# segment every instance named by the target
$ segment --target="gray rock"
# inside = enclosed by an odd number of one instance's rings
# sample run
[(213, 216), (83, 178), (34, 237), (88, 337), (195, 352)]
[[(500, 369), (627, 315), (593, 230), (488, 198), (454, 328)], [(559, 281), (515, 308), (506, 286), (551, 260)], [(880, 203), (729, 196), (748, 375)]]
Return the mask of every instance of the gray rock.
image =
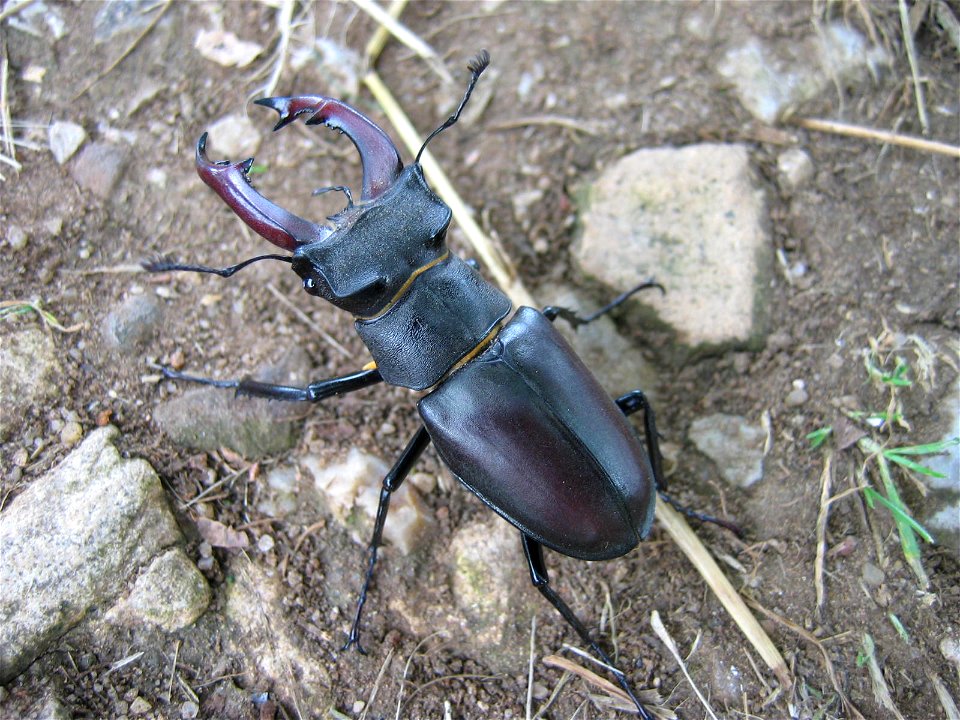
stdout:
[[(614, 323), (609, 317), (601, 317), (587, 325), (574, 329), (561, 318), (554, 323), (556, 327), (611, 396), (616, 397), (639, 388), (652, 397), (656, 396), (657, 375), (636, 346), (618, 332)], [(541, 287), (538, 294), (547, 304), (571, 309), (581, 316), (587, 315), (597, 309), (597, 304), (588, 304), (573, 290), (556, 286)]]
[(94, 194), (103, 199), (109, 198), (121, 176), (127, 161), (127, 155), (124, 149), (119, 146), (103, 143), (93, 143), (84, 147), (80, 154), (70, 167), (70, 174), (81, 188)]
[(814, 172), (813, 162), (808, 153), (799, 148), (792, 148), (785, 151), (778, 157), (777, 163), (780, 188), (789, 194), (795, 192), (803, 187), (813, 178)]
[(16, 251), (24, 249), (28, 241), (28, 236), (21, 226), (14, 223), (10, 223), (7, 228), (6, 238), (7, 242), (11, 248)]
[[(204, 388), (187, 391), (181, 396), (165, 401), (154, 410), (154, 419), (161, 429), (179, 446), (213, 452), (225, 446), (248, 458), (253, 459), (279, 454), (295, 445), (302, 422), (304, 407), (301, 403), (283, 403), (262, 399), (238, 398), (231, 392), (216, 388)], [(303, 383), (309, 363), (305, 352), (295, 348), (280, 363), (255, 374), (256, 378), (263, 381), (295, 385)]]
[[(383, 479), (391, 468), (380, 458), (352, 447), (346, 458), (340, 463), (324, 464), (315, 456), (304, 457), (302, 463), (314, 478), (316, 487), (335, 520), (350, 531), (357, 544), (366, 545), (374, 526)], [(383, 539), (405, 555), (414, 550), (432, 520), (416, 489), (410, 483), (405, 483), (391, 495), (389, 519), (384, 528)]]
[(0, 514), (0, 588), (0, 682), (6, 683), (24, 669), (53, 642), (98, 607), (108, 606), (123, 590), (128, 577), (163, 550), (182, 539), (175, 521), (165, 501), (159, 478), (146, 461), (122, 459), (112, 442), (119, 434), (115, 427), (98, 428), (58, 466), (34, 482)]
[(630, 301), (652, 309), (658, 320), (676, 331), (678, 342), (688, 347), (750, 344), (763, 337), (771, 268), (771, 241), (765, 225), (766, 209), (762, 191), (755, 185), (745, 146), (705, 144), (683, 148), (667, 148), (637, 151), (608, 168), (586, 193), (586, 207), (582, 214), (582, 235), (574, 245), (573, 256), (581, 270), (619, 292), (652, 275), (667, 289), (666, 296), (650, 292)]
[[(960, 446), (952, 445), (944, 454), (922, 458), (921, 463), (944, 476), (940, 478), (914, 473), (914, 477), (918, 478), (927, 485), (930, 491), (924, 499), (919, 517), (922, 524), (932, 533), (939, 544), (949, 550), (956, 558), (960, 558)], [(949, 389), (940, 403), (936, 413), (941, 419), (941, 436), (935, 440), (947, 441), (960, 436), (960, 380), (956, 380)]]
[(102, 326), (102, 334), (107, 344), (112, 348), (128, 354), (134, 352), (155, 337), (162, 315), (162, 307), (156, 298), (150, 295), (132, 295), (124, 300), (118, 307), (110, 312), (104, 320)]
[(722, 414), (716, 414), (693, 421), (688, 435), (699, 451), (711, 459), (717, 466), (724, 478), (733, 485), (740, 487), (748, 487), (762, 478), (763, 470), (763, 452), (766, 435), (762, 428), (750, 424), (744, 417)]
[(303, 642), (303, 630), (299, 622), (290, 616), (284, 604), (284, 588), (275, 571), (258, 567), (245, 558), (238, 556), (231, 561), (230, 574), (236, 581), (227, 585), (225, 616), (234, 624), (234, 631), (224, 636), (224, 643), (236, 645), (228, 649), (245, 654), (252, 665), (273, 682), (274, 690), (282, 701), (286, 702), (295, 697), (299, 712), (305, 717), (324, 717), (332, 701), (331, 678), (326, 668), (331, 660), (315, 642)]
[(57, 356), (57, 349), (51, 336), (38, 328), (31, 328), (4, 335), (0, 341), (0, 396), (3, 406), (0, 410), (0, 438), (22, 422), (24, 415), (31, 406), (40, 405), (60, 391), (56, 381), (61, 374), (61, 368)]
[(858, 83), (890, 61), (881, 47), (870, 47), (866, 39), (846, 24), (837, 22), (824, 26), (821, 31), (796, 41), (782, 41), (775, 47), (766, 45), (755, 38), (728, 50), (718, 67), (719, 74), (730, 82), (744, 107), (762, 122), (772, 124), (794, 112), (799, 106), (828, 92), (835, 84), (850, 85)]
[(75, 123), (59, 121), (53, 123), (48, 130), (48, 141), (49, 147), (58, 164), (62, 165), (74, 155), (87, 138), (87, 134), (83, 127)]
[(229, 158), (241, 159), (253, 156), (258, 148), (262, 138), (262, 132), (247, 116), (238, 114), (230, 114), (219, 119), (209, 126), (208, 130), (211, 141), (217, 153)]
[(453, 561), (452, 585), (462, 623), (466, 629), (465, 639), (473, 655), (480, 658), (495, 672), (514, 673), (523, 666), (529, 652), (528, 636), (531, 615), (538, 609), (543, 609), (542, 598), (531, 586), (521, 558), (522, 552), (517, 531), (500, 518), (490, 514), (482, 519), (458, 529), (450, 543)]
[(190, 625), (200, 617), (211, 601), (212, 593), (206, 580), (180, 547), (169, 550), (156, 558), (137, 578), (129, 595), (108, 612), (107, 620), (136, 627), (145, 622), (155, 625), (168, 632), (174, 632)]

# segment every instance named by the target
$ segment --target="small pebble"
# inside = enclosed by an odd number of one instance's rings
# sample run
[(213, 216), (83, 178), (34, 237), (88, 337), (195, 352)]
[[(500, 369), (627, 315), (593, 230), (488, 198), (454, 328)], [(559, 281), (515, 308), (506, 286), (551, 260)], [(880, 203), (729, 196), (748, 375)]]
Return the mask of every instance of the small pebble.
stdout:
[(12, 224), (8, 226), (7, 233), (7, 242), (13, 250), (21, 250), (27, 246), (28, 236), (20, 225)]
[(885, 577), (883, 571), (874, 564), (868, 562), (863, 564), (862, 573), (862, 577), (865, 583), (870, 586), (878, 586), (883, 583)]
[(799, 189), (808, 182), (814, 176), (814, 166), (810, 157), (804, 150), (797, 148), (792, 148), (781, 154), (778, 159), (778, 169), (783, 189), (791, 192)]
[(365, 706), (365, 702), (361, 700), (358, 700), (353, 703), (352, 710), (354, 714), (358, 714), (362, 712)]
[(273, 549), (275, 542), (271, 535), (267, 534), (263, 534), (259, 539), (257, 544), (258, 548), (261, 552), (266, 553)]
[(785, 399), (785, 404), (789, 406), (794, 407), (804, 404), (809, 399), (809, 395), (805, 388), (805, 382), (802, 380), (793, 380), (793, 388), (787, 395)]
[(186, 701), (180, 705), (180, 717), (186, 720), (191, 720), (199, 715), (199, 707), (194, 701)]
[(79, 422), (72, 421), (64, 424), (60, 432), (60, 442), (65, 445), (72, 446), (80, 442), (83, 436), (83, 429)]
[(130, 703), (130, 713), (136, 715), (142, 715), (151, 711), (152, 707), (150, 703), (142, 697), (138, 696)]
[(71, 158), (87, 138), (84, 128), (76, 123), (68, 122), (54, 122), (50, 127), (48, 133), (49, 148), (58, 164), (62, 165)]

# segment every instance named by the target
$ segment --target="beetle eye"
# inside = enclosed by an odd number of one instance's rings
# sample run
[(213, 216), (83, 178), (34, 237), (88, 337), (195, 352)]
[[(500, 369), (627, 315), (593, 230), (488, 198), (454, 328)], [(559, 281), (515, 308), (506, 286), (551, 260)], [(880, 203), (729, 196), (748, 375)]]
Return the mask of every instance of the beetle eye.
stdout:
[(302, 282), (304, 290), (309, 293), (314, 294), (316, 290), (316, 284), (315, 280), (311, 277), (305, 277)]

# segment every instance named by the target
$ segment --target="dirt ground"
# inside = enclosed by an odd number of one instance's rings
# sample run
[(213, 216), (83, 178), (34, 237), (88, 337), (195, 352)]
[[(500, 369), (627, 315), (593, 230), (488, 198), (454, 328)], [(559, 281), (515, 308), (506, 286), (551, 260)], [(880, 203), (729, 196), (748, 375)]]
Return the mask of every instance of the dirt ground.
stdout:
[[(465, 62), (484, 46), (494, 58), (482, 113), (431, 147), (486, 231), (498, 238), (534, 294), (545, 283), (567, 283), (600, 303), (613, 290), (588, 286), (570, 265), (572, 188), (632, 149), (709, 141), (746, 142), (769, 195), (774, 242), (788, 266), (807, 266), (800, 279), (777, 273), (769, 311), (775, 336), (761, 352), (732, 351), (678, 362), (664, 338), (620, 318), (620, 328), (658, 369), (656, 396), (661, 433), (679, 447), (671, 481), (680, 500), (697, 508), (722, 509), (747, 530), (744, 542), (709, 527), (698, 531), (745, 595), (800, 629), (760, 616), (793, 672), (794, 688), (780, 689), (702, 581), (661, 531), (621, 561), (582, 563), (550, 557), (556, 583), (592, 625), (602, 616), (605, 586), (617, 611), (618, 651), (636, 688), (656, 686), (682, 719), (706, 716), (678, 667), (649, 629), (651, 609), (664, 618), (689, 663), (719, 716), (728, 718), (848, 717), (813, 636), (821, 641), (838, 685), (865, 718), (894, 717), (876, 701), (861, 638), (869, 631), (893, 702), (905, 718), (944, 718), (933, 676), (959, 701), (958, 669), (942, 657), (940, 642), (960, 633), (958, 561), (940, 546), (924, 546), (921, 559), (931, 583), (924, 591), (903, 560), (888, 512), (867, 508), (857, 492), (834, 503), (826, 537), (829, 554), (826, 605), (818, 615), (813, 580), (824, 449), (811, 449), (807, 433), (839, 422), (843, 409), (883, 410), (890, 395), (866, 374), (861, 352), (877, 342), (876, 362), (891, 370), (897, 353), (910, 362), (914, 386), (897, 392), (910, 425), (874, 436), (901, 445), (933, 441), (944, 431), (938, 408), (957, 376), (958, 163), (955, 159), (787, 127), (773, 131), (754, 122), (713, 71), (726, 48), (753, 36), (772, 42), (810, 34), (813, 21), (843, 17), (865, 34), (864, 16), (851, 3), (414, 3), (403, 12), (403, 22), (435, 48), (460, 83)], [(100, 323), (137, 285), (153, 292), (152, 278), (122, 269), (159, 253), (221, 266), (271, 249), (240, 226), (193, 172), (193, 143), (215, 119), (243, 109), (263, 78), (251, 78), (268, 54), (244, 69), (222, 67), (194, 51), (195, 34), (218, 12), (225, 29), (272, 49), (277, 42), (277, 10), (263, 3), (171, 4), (153, 27), (140, 22), (101, 42), (93, 29), (100, 3), (59, 4), (67, 32), (60, 40), (0, 27), (3, 56), (9, 60), (7, 103), (19, 136), (46, 147), (46, 124), (61, 119), (82, 124), (91, 138), (126, 144), (130, 161), (109, 199), (84, 191), (47, 151), (19, 150), (20, 173), (2, 167), (0, 216), (29, 234), (24, 249), (3, 248), (2, 299), (38, 299), (65, 325), (82, 324), (79, 332), (53, 335), (65, 364), (56, 403), (33, 409), (0, 448), (4, 504), (68, 453), (51, 424), (69, 410), (90, 430), (107, 409), (122, 433), (123, 452), (148, 459), (160, 473), (185, 529), (196, 519), (174, 503), (174, 493), (196, 487), (197, 460), (168, 441), (151, 422), (151, 408), (183, 388), (141, 381), (150, 362), (179, 356), (196, 373), (233, 378), (298, 346), (307, 351), (319, 378), (357, 369), (263, 289), (270, 282), (360, 359), (364, 350), (346, 315), (303, 295), (296, 277), (283, 267), (255, 267), (229, 280), (181, 276), (171, 283), (162, 330), (140, 354), (120, 356), (103, 347)], [(203, 620), (177, 637), (67, 637), (6, 691), (28, 699), (52, 684), (77, 718), (120, 716), (118, 703), (135, 687), (159, 718), (179, 718), (182, 693), (166, 704), (166, 672), (173, 649), (205, 717), (259, 717), (252, 704), (227, 702), (237, 692), (272, 691), (280, 700), (275, 717), (297, 717), (292, 677), (267, 682), (240, 656), (224, 657), (217, 623)], [(338, 651), (364, 552), (333, 524), (292, 553), (304, 524), (272, 522), (277, 551), (304, 580), (283, 602), (293, 617), (315, 630), (302, 637), (328, 664), (337, 716), (358, 717), (389, 649), (407, 659), (422, 639), (384, 601), (389, 596), (455, 607), (442, 567), (427, 553), (418, 565), (383, 562), (371, 603), (366, 656)], [(410, 666), (403, 717), (522, 717), (526, 695), (525, 667), (508, 676), (489, 672), (482, 658), (442, 646)], [(250, 105), (250, 117), (266, 135), (256, 158), (270, 170), (257, 183), (263, 194), (310, 218), (343, 198), (310, 199), (314, 187), (359, 180), (359, 164), (350, 144), (327, 131), (303, 128), (266, 138), (274, 117)], [(414, 405), (406, 391), (378, 387), (310, 411), (297, 452), (343, 455), (354, 445), (390, 460), (417, 426)], [(896, 58), (892, 71), (849, 92), (829, 92), (803, 112), (919, 136), (920, 127), (895, 3), (867, 6), (874, 29)], [(763, 481), (746, 491), (722, 486), (715, 468), (684, 439), (691, 420), (717, 411), (770, 420), (772, 444)], [(423, 136), (448, 113), (460, 93), (398, 43), (390, 42), (376, 66)], [(932, 138), (957, 142), (958, 55), (929, 22), (916, 34)], [(295, 7), (313, 33), (361, 53), (376, 24), (348, 2)], [(452, 529), (487, 511), (463, 489), (449, 483), (427, 499), (439, 521), (428, 543), (442, 546)], [(817, 172), (793, 198), (777, 190), (776, 156), (792, 144), (808, 151)], [(328, 93), (329, 77), (310, 63), (282, 71), (275, 94)], [(862, 482), (863, 454), (832, 442), (835, 494)], [(588, 687), (574, 680), (546, 714), (555, 718), (607, 716), (585, 700)], [(214, 504), (214, 517), (230, 524), (262, 522), (237, 487)], [(545, 604), (539, 614), (538, 643), (545, 655), (573, 637)], [(394, 716), (401, 673), (387, 673), (367, 717)], [(592, 133), (552, 123), (499, 128), (515, 118), (546, 114), (574, 119)], [(546, 191), (520, 228), (512, 199), (533, 187)], [(912, 335), (933, 349), (934, 375), (919, 376)], [(39, 437), (50, 441), (16, 472), (15, 457)], [(142, 662), (106, 672), (132, 648), (149, 649)], [(786, 402), (795, 379), (804, 379), (809, 398), (799, 407)], [(361, 92), (355, 104), (391, 131), (368, 94)], [(20, 315), (0, 328), (3, 336), (37, 319)], [(899, 478), (907, 503), (920, 502), (915, 483)], [(539, 682), (552, 689), (560, 673), (539, 666)], [(707, 37), (689, 31), (691, 18), (714, 26)], [(311, 137), (310, 153), (292, 156), (293, 141)], [(46, 69), (40, 84), (23, 79), (30, 65)], [(221, 604), (227, 576), (208, 577)], [(443, 472), (430, 450), (421, 465), (426, 472)], [(879, 585), (863, 579), (866, 565), (883, 571)], [(220, 302), (199, 304), (211, 292)]]

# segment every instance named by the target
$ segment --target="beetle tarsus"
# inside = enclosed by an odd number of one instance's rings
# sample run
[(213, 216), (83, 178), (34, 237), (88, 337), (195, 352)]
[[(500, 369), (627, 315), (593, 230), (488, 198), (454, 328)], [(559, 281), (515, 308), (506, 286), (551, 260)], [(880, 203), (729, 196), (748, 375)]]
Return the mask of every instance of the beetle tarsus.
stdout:
[(381, 491), (372, 538), (368, 546), (369, 557), (363, 584), (357, 603), (354, 619), (344, 650), (354, 644), (362, 654), (367, 654), (359, 642), (362, 613), (373, 577), (377, 559), (378, 549), (382, 542), (382, 536), (392, 493), (398, 489), (406, 478), (414, 465), (431, 440), (426, 428), (421, 426), (411, 439), (391, 469), (384, 478)]
[(345, 196), (347, 200), (347, 209), (353, 208), (354, 204), (353, 197), (349, 187), (340, 185), (332, 186), (319, 188), (311, 192), (312, 196), (318, 196), (330, 192), (342, 192)]

